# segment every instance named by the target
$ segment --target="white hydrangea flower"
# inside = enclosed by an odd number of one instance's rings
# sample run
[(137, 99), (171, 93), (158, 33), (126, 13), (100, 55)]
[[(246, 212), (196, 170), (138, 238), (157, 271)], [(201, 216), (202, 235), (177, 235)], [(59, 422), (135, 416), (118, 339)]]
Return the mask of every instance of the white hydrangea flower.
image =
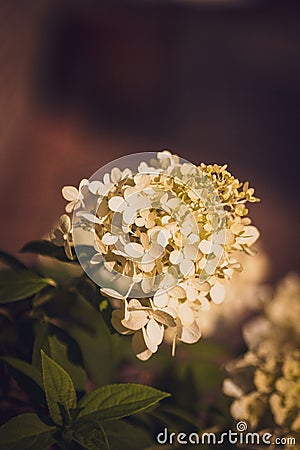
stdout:
[(59, 247), (64, 247), (67, 256), (71, 261), (73, 258), (72, 249), (73, 245), (72, 236), (72, 226), (70, 218), (68, 215), (64, 214), (59, 219), (57, 226), (51, 230), (50, 235), (50, 239), (52, 243)]
[(163, 340), (172, 341), (174, 355), (176, 340), (188, 343), (197, 342), (201, 336), (201, 316), (213, 304), (220, 304), (224, 300), (226, 283), (241, 267), (238, 257), (238, 253), (251, 253), (251, 248), (260, 234), (248, 218), (245, 203), (259, 201), (253, 196), (254, 190), (246, 183), (241, 183), (226, 170), (228, 166), (206, 165), (194, 166), (168, 151), (156, 153), (156, 158), (138, 163), (136, 171), (114, 167), (98, 180), (96, 176), (82, 182), (78, 190), (69, 186), (63, 189), (63, 196), (72, 203), (66, 206), (70, 212), (75, 208), (75, 231), (79, 228), (92, 232), (94, 252), (90, 259), (91, 272), (100, 276), (96, 281), (100, 286), (105, 277), (106, 295), (111, 299), (111, 289), (117, 290), (121, 306), (113, 312), (113, 324), (120, 333), (133, 334), (133, 346), (139, 358), (146, 359), (154, 353)]
[(259, 432), (267, 425), (280, 436), (284, 436), (286, 432), (300, 433), (300, 416), (299, 412), (300, 404), (300, 353), (299, 349), (300, 339), (299, 323), (300, 277), (292, 273), (281, 282), (275, 292), (264, 305), (264, 313), (245, 325), (243, 329), (246, 344), (249, 349), (241, 358), (231, 361), (227, 364), (228, 376), (225, 380), (223, 386), (224, 393), (233, 398), (230, 410), (232, 417), (237, 420), (245, 420), (251, 427)]
[(69, 202), (66, 206), (65, 209), (67, 213), (72, 213), (74, 209), (76, 209), (78, 206), (83, 205), (83, 196), (81, 191), (83, 187), (84, 186), (88, 185), (88, 181), (87, 179), (83, 179), (80, 183), (78, 188), (77, 188), (73, 186), (64, 186), (62, 189), (62, 194), (65, 199)]

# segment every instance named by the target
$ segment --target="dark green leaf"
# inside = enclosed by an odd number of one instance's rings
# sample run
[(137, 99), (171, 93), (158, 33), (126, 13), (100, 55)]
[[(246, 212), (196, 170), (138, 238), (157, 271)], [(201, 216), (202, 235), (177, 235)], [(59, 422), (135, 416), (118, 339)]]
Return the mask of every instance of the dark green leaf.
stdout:
[(78, 419), (91, 420), (115, 420), (144, 410), (154, 405), (163, 399), (169, 396), (169, 394), (147, 386), (135, 384), (115, 384), (99, 388), (88, 394), (80, 400), (78, 406), (84, 408), (78, 416)]
[(21, 270), (26, 270), (26, 266), (14, 256), (1, 250), (0, 251), (0, 261), (1, 261), (6, 265), (14, 269)]
[(4, 356), (0, 358), (12, 367), (23, 374), (27, 377), (31, 379), (39, 386), (43, 389), (43, 386), (41, 374), (37, 368), (26, 362), (19, 359), (12, 357)]
[(70, 375), (75, 387), (76, 391), (85, 391), (86, 383), (86, 374), (83, 368), (82, 357), (80, 349), (76, 341), (63, 330), (53, 325), (46, 322), (39, 322), (37, 329), (36, 338), (34, 344), (32, 362), (41, 371), (41, 348)]
[(0, 450), (41, 450), (46, 449), (55, 442), (53, 435), (56, 427), (51, 427), (43, 423), (36, 414), (26, 413), (21, 415), (14, 417), (0, 428)]
[(49, 343), (48, 344), (49, 325), (46, 321), (42, 321), (37, 324), (36, 329), (36, 335), (33, 348), (32, 359), (32, 365), (36, 367), (40, 372), (41, 370), (41, 349), (42, 349), (48, 354), (50, 354)]
[(182, 409), (177, 407), (173, 405), (167, 405), (163, 404), (163, 405), (160, 409), (159, 413), (163, 415), (165, 414), (167, 418), (168, 416), (173, 417), (179, 421), (180, 421), (181, 425), (184, 423), (191, 425), (196, 428), (198, 429), (199, 428), (199, 424), (196, 417), (195, 417)]
[[(78, 345), (74, 340), (61, 330), (57, 329), (55, 334), (50, 334), (48, 337), (51, 358), (57, 362), (71, 377), (77, 391), (84, 391), (86, 384), (86, 376), (85, 372), (83, 368), (78, 360), (78, 352), (80, 352)], [(73, 356), (77, 358), (77, 362), (71, 359)], [(55, 327), (51, 327), (52, 331)]]
[(108, 437), (110, 448), (110, 450), (141, 450), (149, 448), (154, 444), (152, 440), (149, 432), (136, 426), (134, 426), (122, 420), (117, 421), (113, 421), (105, 422), (102, 425)]
[(51, 242), (47, 240), (38, 240), (29, 242), (22, 247), (20, 251), (22, 253), (30, 253), (49, 257), (57, 259), (61, 261), (70, 263), (74, 262), (67, 258), (63, 247), (59, 247), (55, 245)]
[(9, 303), (28, 298), (40, 291), (47, 286), (52, 284), (53, 282), (51, 279), (43, 278), (32, 272), (23, 270), (24, 271), (16, 271), (6, 270), (4, 271), (0, 271), (0, 303)]
[(100, 424), (93, 422), (89, 423), (80, 423), (76, 424), (75, 429), (73, 436), (73, 440), (78, 443), (86, 449), (91, 450), (109, 450), (109, 446), (107, 436), (103, 428)]
[(43, 379), (43, 383), (50, 415), (54, 422), (60, 425), (64, 424), (63, 418), (60, 410), (59, 403), (69, 410), (76, 407), (77, 402), (75, 388), (70, 376), (65, 370), (49, 357), (41, 349)]
[(70, 305), (68, 314), (76, 317), (76, 320), (67, 320), (67, 317), (62, 317), (61, 326), (77, 343), (81, 351), (84, 366), (91, 380), (98, 386), (104, 385), (111, 382), (113, 374), (113, 364), (112, 351), (111, 336), (105, 323), (101, 313), (97, 311), (81, 297), (77, 297), (73, 295), (72, 297), (73, 303)]
[(50, 318), (56, 318), (68, 322), (72, 325), (77, 325), (91, 333), (94, 333), (94, 326), (91, 320), (95, 313), (94, 309), (90, 308), (81, 309), (88, 303), (81, 298), (79, 294), (75, 291), (72, 291), (61, 288), (56, 288), (40, 295), (35, 296), (33, 303), (33, 307), (42, 311), (44, 315), (48, 316)]

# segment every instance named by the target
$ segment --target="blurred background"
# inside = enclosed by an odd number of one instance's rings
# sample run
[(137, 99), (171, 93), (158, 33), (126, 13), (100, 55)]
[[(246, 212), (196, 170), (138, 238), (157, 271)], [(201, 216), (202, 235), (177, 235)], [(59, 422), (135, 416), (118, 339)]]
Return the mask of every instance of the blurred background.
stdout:
[(250, 206), (250, 214), (261, 231), (263, 247), (271, 257), (271, 280), (275, 280), (291, 270), (299, 269), (299, 178), (298, 173), (300, 93), (300, 2), (284, 1), (209, 0), (205, 1), (144, 1), (128, 2), (29, 0), (25, 2), (0, 0), (0, 183), (2, 196), (0, 248), (15, 253), (27, 241), (44, 237), (63, 211), (64, 205), (60, 192), (62, 185), (75, 184), (89, 176), (101, 166), (117, 157), (134, 152), (157, 151), (166, 148), (195, 163), (228, 163), (231, 171), (242, 180), (249, 180), (263, 202)]

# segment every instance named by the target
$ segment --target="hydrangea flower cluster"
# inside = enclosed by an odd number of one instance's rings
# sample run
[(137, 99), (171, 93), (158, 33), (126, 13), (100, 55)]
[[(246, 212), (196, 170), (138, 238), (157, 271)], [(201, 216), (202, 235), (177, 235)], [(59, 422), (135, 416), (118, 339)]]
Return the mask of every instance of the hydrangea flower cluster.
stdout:
[(225, 393), (235, 399), (231, 405), (231, 414), (235, 420), (244, 420), (254, 429), (260, 430), (267, 429), (274, 431), (279, 435), (284, 436), (291, 432), (300, 437), (300, 355), (299, 347), (300, 339), (299, 321), (300, 305), (300, 278), (295, 275), (290, 275), (280, 284), (274, 297), (266, 306), (264, 316), (260, 316), (248, 324), (244, 330), (245, 339), (250, 349), (243, 357), (228, 364), (229, 378), (225, 379), (223, 388)]
[[(167, 336), (172, 339), (174, 355), (176, 340), (188, 343), (197, 342), (201, 336), (200, 319), (201, 312), (209, 309), (211, 302), (218, 304), (224, 300), (226, 281), (237, 271), (243, 270), (237, 255), (244, 253), (252, 253), (251, 247), (260, 235), (247, 216), (246, 203), (258, 201), (248, 183), (242, 183), (227, 171), (227, 166), (201, 164), (199, 168), (166, 151), (162, 151), (148, 161), (140, 161), (136, 169), (114, 167), (100, 178), (96, 174), (89, 179), (82, 180), (78, 189), (72, 186), (63, 187), (62, 194), (67, 201), (66, 212), (73, 213), (73, 230), (61, 225), (67, 222), (64, 215), (56, 229), (51, 232), (51, 239), (55, 245), (64, 245), (69, 258), (70, 232), (73, 236), (73, 244), (80, 262), (88, 274), (101, 288), (101, 292), (109, 299), (115, 308), (112, 314), (112, 324), (120, 334), (133, 334), (132, 342), (135, 353), (142, 360), (147, 360)], [(85, 249), (81, 259), (80, 247), (84, 243), (92, 248), (87, 262)]]

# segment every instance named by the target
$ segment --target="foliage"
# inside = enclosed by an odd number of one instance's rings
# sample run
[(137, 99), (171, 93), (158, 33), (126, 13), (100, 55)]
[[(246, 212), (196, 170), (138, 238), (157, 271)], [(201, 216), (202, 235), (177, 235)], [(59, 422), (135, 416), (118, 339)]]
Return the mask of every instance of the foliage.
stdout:
[[(31, 449), (43, 450), (53, 443), (71, 445), (72, 442), (76, 442), (86, 449), (109, 449), (109, 435), (102, 426), (103, 422), (117, 420), (149, 408), (170, 395), (151, 387), (135, 384), (113, 384), (99, 388), (85, 395), (77, 403), (77, 396), (74, 384), (69, 374), (56, 362), (41, 350), (43, 388), (46, 398), (48, 414), (38, 411), (39, 414), (27, 413), (14, 417), (0, 428), (0, 449), (6, 450)], [(25, 376), (30, 378), (40, 387), (41, 378), (40, 374), (35, 367), (16, 359), (10, 358), (4, 358), (5, 362), (14, 367)]]
[[(75, 259), (71, 264), (61, 262), (51, 246), (39, 245), (35, 242), (23, 248), (42, 254), (42, 260), (30, 270), (12, 256), (5, 254), (0, 255), (6, 267), (0, 272), (1, 286), (0, 337), (0, 375), (3, 380), (2, 395), (10, 404), (1, 421), (5, 422), (0, 429), (0, 449), (35, 449), (40, 450), (48, 448), (79, 449), (143, 450), (155, 448), (155, 437), (165, 426), (172, 432), (198, 432), (213, 427), (219, 431), (229, 426), (228, 403), (221, 391), (221, 373), (219, 369), (227, 350), (204, 339), (193, 346), (183, 345), (178, 348), (176, 359), (170, 358), (167, 346), (162, 346), (162, 352), (155, 355), (151, 361), (141, 362), (135, 358), (131, 350), (130, 340), (117, 334), (111, 326), (111, 307), (96, 285), (77, 269), (78, 265)], [(49, 261), (53, 261), (58, 270), (49, 269)]]

